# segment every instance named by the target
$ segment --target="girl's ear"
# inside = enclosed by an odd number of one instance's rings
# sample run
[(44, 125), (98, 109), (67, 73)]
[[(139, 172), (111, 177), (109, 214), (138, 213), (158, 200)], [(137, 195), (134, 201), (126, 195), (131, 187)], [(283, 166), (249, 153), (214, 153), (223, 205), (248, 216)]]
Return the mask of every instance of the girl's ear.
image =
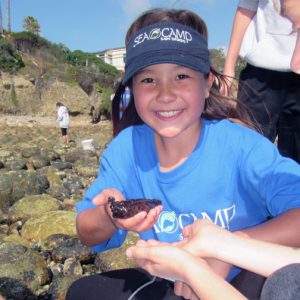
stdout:
[(205, 98), (208, 98), (209, 97), (211, 88), (215, 79), (215, 76), (210, 72), (206, 81), (205, 96)]

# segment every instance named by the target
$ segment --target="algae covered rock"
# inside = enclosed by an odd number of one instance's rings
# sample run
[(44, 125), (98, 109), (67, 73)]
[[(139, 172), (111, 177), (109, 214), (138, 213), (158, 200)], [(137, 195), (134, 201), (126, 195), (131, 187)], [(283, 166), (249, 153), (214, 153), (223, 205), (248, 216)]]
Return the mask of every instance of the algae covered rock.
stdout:
[(104, 252), (98, 253), (95, 260), (95, 264), (99, 270), (100, 269), (103, 272), (120, 269), (137, 267), (136, 263), (131, 259), (127, 258), (126, 253), (126, 249), (131, 246), (135, 245), (137, 241), (139, 238), (138, 234), (131, 232), (130, 231), (127, 235), (126, 239), (122, 246), (118, 248), (108, 250)]
[(71, 236), (76, 236), (76, 229), (75, 225), (76, 213), (72, 211), (54, 211), (45, 213), (38, 217), (33, 217), (28, 220), (24, 225), (22, 229), (22, 237), (32, 242), (43, 241), (48, 237), (54, 234), (65, 234)]
[(13, 171), (6, 173), (0, 174), (0, 207), (5, 211), (18, 200), (24, 197), (24, 196), (42, 194), (46, 191), (49, 186), (49, 183), (46, 177), (29, 171), (21, 170), (19, 171)]
[(8, 216), (10, 222), (12, 223), (20, 220), (24, 222), (30, 218), (35, 216), (39, 216), (46, 212), (52, 211), (56, 211), (61, 209), (61, 202), (47, 194), (43, 194), (39, 195), (33, 195), (27, 196), (23, 198), (18, 201), (9, 209)]
[(0, 242), (0, 271), (1, 277), (13, 278), (14, 279), (21, 282), (33, 291), (37, 290), (43, 285), (47, 283), (50, 279), (48, 270), (46, 264), (43, 259), (39, 254), (34, 251), (27, 248), (19, 244), (11, 242)]

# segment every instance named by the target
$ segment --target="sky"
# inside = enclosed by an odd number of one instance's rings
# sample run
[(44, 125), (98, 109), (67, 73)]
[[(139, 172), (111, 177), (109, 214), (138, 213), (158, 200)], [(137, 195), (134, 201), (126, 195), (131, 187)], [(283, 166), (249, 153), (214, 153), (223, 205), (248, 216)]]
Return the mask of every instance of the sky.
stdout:
[[(112, 48), (124, 47), (124, 40), (127, 30), (136, 17), (147, 9), (158, 7), (177, 8), (183, 8), (192, 10), (198, 14), (206, 22), (209, 33), (209, 48), (222, 48), (227, 49), (229, 42), (233, 20), (237, 6), (238, 0), (10, 0), (11, 20), (11, 30), (15, 32), (24, 30), (22, 25), (25, 17), (32, 16), (38, 21), (41, 31), (41, 36), (54, 43), (62, 43), (72, 51), (77, 50), (81, 50), (85, 52), (96, 52)], [(6, 0), (0, 0), (3, 20), (3, 27), (6, 28)]]

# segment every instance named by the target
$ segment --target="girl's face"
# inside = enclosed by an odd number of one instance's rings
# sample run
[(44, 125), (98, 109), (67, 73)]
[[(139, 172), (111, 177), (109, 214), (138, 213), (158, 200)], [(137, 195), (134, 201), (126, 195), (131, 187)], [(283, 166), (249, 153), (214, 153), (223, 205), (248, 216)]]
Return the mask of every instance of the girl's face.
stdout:
[(206, 79), (203, 74), (188, 68), (174, 64), (157, 64), (145, 68), (136, 74), (133, 78), (133, 92), (135, 104), (137, 112), (143, 121), (155, 130), (156, 134), (164, 138), (169, 138), (176, 137), (184, 133), (196, 133), (200, 131), (200, 127), (201, 121), (200, 117), (204, 108), (205, 99), (209, 94), (209, 90), (211, 86), (211, 81)]

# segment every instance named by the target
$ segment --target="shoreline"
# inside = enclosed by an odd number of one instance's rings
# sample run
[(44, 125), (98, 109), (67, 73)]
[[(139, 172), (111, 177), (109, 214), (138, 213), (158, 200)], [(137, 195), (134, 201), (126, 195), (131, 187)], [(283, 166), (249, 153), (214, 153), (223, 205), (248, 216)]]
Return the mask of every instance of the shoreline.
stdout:
[[(20, 115), (0, 115), (0, 127), (48, 127), (55, 128), (60, 126), (56, 120), (56, 116), (42, 116)], [(75, 116), (77, 117), (71, 116), (70, 119), (70, 127), (95, 126), (96, 126), (105, 121), (103, 121), (97, 124), (91, 124), (91, 116), (84, 115), (86, 116)]]

